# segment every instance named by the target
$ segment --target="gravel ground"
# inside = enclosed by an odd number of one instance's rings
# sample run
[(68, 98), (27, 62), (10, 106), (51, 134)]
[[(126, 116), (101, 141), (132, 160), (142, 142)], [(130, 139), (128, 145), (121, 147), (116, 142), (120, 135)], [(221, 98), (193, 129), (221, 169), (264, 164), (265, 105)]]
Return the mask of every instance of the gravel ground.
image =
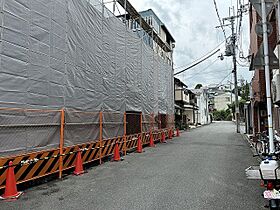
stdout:
[(230, 122), (215, 122), (210, 125), (201, 127), (184, 133), (178, 138), (174, 138), (165, 144), (159, 144), (154, 148), (145, 148), (145, 152), (141, 154), (133, 153), (126, 156), (123, 162), (108, 162), (100, 166), (93, 167), (85, 174), (81, 176), (68, 176), (62, 181), (54, 181), (28, 189), (19, 200), (12, 202), (0, 202), (0, 209), (61, 209), (125, 209), (129, 210), (134, 209), (210, 209), (254, 210), (264, 209), (265, 202), (261, 195), (262, 191), (258, 181), (250, 181), (246, 179), (244, 171), (248, 166), (258, 163), (252, 155), (247, 143), (240, 134), (235, 134), (235, 125)]

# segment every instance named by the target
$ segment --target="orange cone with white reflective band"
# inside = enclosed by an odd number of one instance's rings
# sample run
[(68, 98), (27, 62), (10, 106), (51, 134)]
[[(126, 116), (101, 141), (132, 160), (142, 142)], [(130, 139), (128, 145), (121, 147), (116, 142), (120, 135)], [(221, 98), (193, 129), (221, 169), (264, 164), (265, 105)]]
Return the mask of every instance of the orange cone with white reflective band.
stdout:
[(173, 129), (170, 129), (169, 132), (169, 139), (172, 139), (173, 135)]
[(166, 142), (165, 139), (166, 141), (165, 133), (163, 130), (161, 137), (161, 143), (166, 143)]
[(179, 137), (180, 135), (178, 127), (176, 130), (176, 136)]
[(149, 146), (151, 147), (155, 147), (153, 136), (152, 132), (150, 132), (150, 137)]
[(84, 173), (83, 166), (82, 158), (81, 154), (81, 150), (79, 149), (76, 156), (76, 161), (74, 174), (78, 176), (79, 175), (83, 174)]
[(139, 135), (137, 142), (137, 151), (138, 153), (142, 153), (143, 152), (142, 149), (142, 143), (141, 138)]
[(14, 170), (13, 162), (11, 160), (9, 163), (9, 166), (6, 173), (6, 183), (5, 190), (4, 194), (0, 197), (2, 199), (9, 200), (13, 200), (18, 198), (22, 193), (17, 191), (16, 181), (15, 177)]
[(119, 147), (118, 143), (115, 144), (114, 155), (114, 161), (120, 161), (121, 160), (120, 156)]

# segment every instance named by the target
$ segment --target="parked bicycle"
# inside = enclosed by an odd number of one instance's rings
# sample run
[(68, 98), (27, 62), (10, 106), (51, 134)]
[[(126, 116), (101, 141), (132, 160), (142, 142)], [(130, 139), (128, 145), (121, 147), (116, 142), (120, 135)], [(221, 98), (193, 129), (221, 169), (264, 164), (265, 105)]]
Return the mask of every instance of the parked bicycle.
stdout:
[[(269, 154), (269, 138), (267, 135), (266, 131), (265, 131), (261, 133), (257, 133), (257, 140), (255, 143), (255, 149), (257, 156), (259, 156), (263, 161)], [(275, 154), (274, 152), (274, 155), (278, 157), (279, 155), (280, 157), (280, 137), (276, 130), (275, 132), (274, 139)]]

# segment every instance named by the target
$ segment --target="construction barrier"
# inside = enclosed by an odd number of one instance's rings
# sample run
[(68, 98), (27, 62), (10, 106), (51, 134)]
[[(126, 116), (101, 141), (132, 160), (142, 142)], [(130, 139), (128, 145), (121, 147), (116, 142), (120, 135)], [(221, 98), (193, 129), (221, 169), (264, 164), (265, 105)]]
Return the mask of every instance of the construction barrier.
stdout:
[[(38, 137), (32, 132), (36, 133), (36, 129), (40, 129), (40, 134), (51, 133), (56, 135), (41, 135), (40, 147), (29, 148), (31, 152), (24, 152), (27, 150), (15, 152), (11, 151), (12, 155), (6, 155), (0, 151), (0, 189), (5, 188), (6, 180), (6, 176), (9, 166), (14, 168), (15, 179), (17, 184), (40, 178), (52, 174), (57, 174), (61, 179), (63, 171), (76, 168), (75, 173), (80, 174), (83, 170), (81, 165), (99, 160), (101, 164), (103, 158), (114, 155), (116, 146), (120, 154), (125, 156), (127, 152), (137, 150), (138, 146), (154, 146), (154, 143), (161, 141), (163, 136), (170, 136), (170, 132), (174, 127), (166, 128), (161, 128), (162, 124), (154, 114), (146, 115), (138, 113), (140, 121), (138, 124), (139, 133), (129, 134), (126, 132), (128, 124), (127, 117), (132, 118), (126, 113), (92, 112), (66, 111), (64, 110), (38, 110), (8, 109), (4, 111), (9, 113), (9, 115), (18, 117), (17, 112), (32, 118), (27, 120), (28, 122), (32, 121), (32, 124), (26, 124), (17, 120), (17, 125), (14, 120), (7, 121), (6, 125), (0, 126), (0, 133), (9, 131), (14, 138), (19, 138), (24, 132), (28, 132), (29, 138), (25, 141), (30, 141), (33, 136)], [(42, 146), (43, 141), (51, 143)], [(79, 164), (77, 169), (77, 158), (79, 156)], [(20, 130), (18, 137), (15, 133)], [(130, 127), (135, 127), (135, 125), (130, 125)], [(47, 119), (47, 123), (43, 122)], [(112, 135), (119, 135), (114, 137)], [(97, 140), (90, 140), (94, 138)], [(8, 165), (12, 162), (11, 166)], [(24, 130), (21, 130), (23, 126)]]

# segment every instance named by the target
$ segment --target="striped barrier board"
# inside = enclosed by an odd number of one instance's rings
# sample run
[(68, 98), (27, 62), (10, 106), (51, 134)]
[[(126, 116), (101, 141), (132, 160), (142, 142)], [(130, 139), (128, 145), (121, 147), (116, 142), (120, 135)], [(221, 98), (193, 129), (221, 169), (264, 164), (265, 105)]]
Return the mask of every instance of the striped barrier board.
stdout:
[[(0, 158), (0, 167), (7, 166), (10, 160), (15, 166), (14, 170), (17, 183), (21, 183), (45, 176), (51, 174), (58, 172), (58, 168), (59, 166), (58, 161), (59, 157), (59, 149), (51, 150), (30, 153), (28, 154), (24, 154), (16, 156)], [(6, 175), (7, 168), (0, 168), (0, 189), (5, 187), (5, 183)]]
[[(60, 164), (62, 164), (62, 171), (72, 168), (75, 166), (76, 153), (80, 148), (82, 157), (83, 163), (88, 163), (114, 154), (114, 148), (118, 142), (120, 151), (129, 151), (135, 149), (137, 146), (138, 137), (142, 136), (142, 145), (148, 145), (149, 143), (150, 135), (149, 131), (144, 133), (140, 134), (129, 135), (125, 137), (117, 137), (104, 140), (100, 141), (99, 140), (81, 144), (77, 145), (69, 146), (63, 148), (62, 151), (63, 153), (60, 155), (60, 148), (48, 150), (6, 157), (0, 157), (0, 189), (5, 188), (5, 183), (7, 167), (9, 162), (12, 161), (14, 166), (15, 166), (14, 170), (17, 184), (40, 178), (51, 174), (58, 173)], [(158, 130), (153, 132), (154, 141), (159, 141), (161, 137), (162, 132), (165, 132), (166, 136), (168, 136), (169, 129), (165, 129), (163, 130)], [(60, 161), (60, 156), (62, 157), (62, 163)]]
[(63, 157), (63, 170), (65, 170), (74, 167), (75, 165), (76, 154), (79, 149), (83, 152), (81, 152), (83, 163), (87, 163), (100, 159), (99, 150), (100, 150), (99, 143), (98, 141), (94, 141), (96, 142), (92, 142), (78, 145), (71, 146), (64, 148), (63, 153), (64, 154)]

